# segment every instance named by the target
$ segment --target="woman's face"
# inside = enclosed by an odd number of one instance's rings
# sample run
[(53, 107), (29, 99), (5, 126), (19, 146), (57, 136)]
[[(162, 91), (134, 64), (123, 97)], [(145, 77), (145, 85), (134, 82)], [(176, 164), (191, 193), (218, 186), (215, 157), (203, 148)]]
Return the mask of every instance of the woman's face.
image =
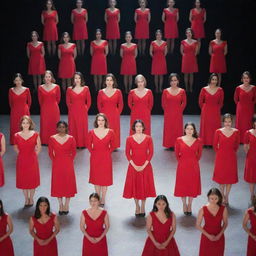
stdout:
[(67, 129), (65, 125), (61, 123), (60, 123), (57, 128), (58, 133), (65, 134)]
[(52, 9), (52, 5), (51, 1), (47, 1), (47, 2), (46, 6), (48, 10)]
[(32, 36), (31, 34), (32, 41), (37, 41), (38, 39), (38, 35), (36, 33), (32, 33)]
[(187, 30), (186, 33), (187, 38), (192, 38), (192, 35), (191, 30)]
[(242, 78), (242, 82), (245, 84), (249, 84), (250, 83), (250, 79), (248, 75), (246, 74), (244, 74)]
[(91, 207), (94, 208), (99, 206), (99, 200), (97, 198), (93, 197), (89, 200), (89, 202)]
[(221, 32), (218, 28), (215, 33), (215, 37), (218, 39), (222, 38), (221, 37)]
[(143, 133), (143, 125), (139, 122), (138, 121), (135, 125), (135, 133)]
[(126, 34), (125, 38), (126, 42), (131, 42), (132, 38), (131, 34), (129, 33), (127, 34)]
[(141, 77), (140, 76), (137, 80), (137, 87), (145, 87), (145, 82), (143, 78)]
[(253, 129), (256, 129), (256, 120), (253, 124)]
[(20, 77), (16, 77), (14, 80), (14, 84), (17, 86), (21, 86), (22, 84), (22, 79)]
[(200, 1), (198, 0), (196, 0), (195, 3), (196, 8), (200, 8)]
[(48, 204), (45, 202), (41, 202), (39, 205), (39, 209), (41, 214), (45, 214), (48, 208)]
[(210, 83), (212, 84), (210, 85), (215, 85), (216, 86), (218, 82), (218, 80), (217, 76), (213, 76), (211, 79)]
[(52, 81), (52, 77), (50, 73), (46, 73), (44, 77), (45, 83), (50, 84)]
[(105, 121), (104, 117), (100, 116), (98, 116), (97, 121), (98, 127), (102, 127), (101, 128), (105, 127)]
[(70, 40), (70, 39), (69, 35), (65, 34), (63, 37), (63, 39), (64, 43), (68, 43)]
[(111, 7), (115, 7), (116, 5), (116, 1), (114, 0), (109, 0), (109, 6)]
[(179, 81), (176, 76), (174, 76), (171, 78), (170, 85), (170, 86), (176, 88), (174, 87), (178, 87), (179, 83)]
[(100, 40), (102, 35), (101, 36), (101, 32), (97, 31), (99, 32), (96, 32), (96, 39), (99, 40)]
[(219, 197), (216, 195), (209, 195), (208, 200), (209, 203), (213, 204), (217, 204), (219, 200)]
[(21, 124), (22, 128), (22, 130), (29, 130), (30, 126), (30, 124), (28, 120), (26, 119), (24, 119)]
[(78, 0), (76, 3), (77, 8), (81, 8), (82, 6), (82, 1), (80, 0)]
[(163, 200), (158, 200), (156, 204), (157, 209), (160, 210), (164, 211), (167, 205), (165, 201)]
[(168, 2), (168, 6), (172, 8), (175, 4), (175, 2), (173, 0), (169, 0)]
[(159, 31), (157, 34), (156, 32), (156, 39), (158, 40), (162, 40), (162, 35)]
[(74, 77), (74, 81), (75, 85), (81, 85), (81, 79), (80, 75), (77, 75), (77, 73)]
[(193, 136), (194, 132), (194, 129), (192, 125), (187, 125), (187, 127), (185, 129), (185, 134), (191, 136)]
[(232, 126), (232, 122), (231, 118), (225, 118), (223, 124), (225, 128), (231, 128)]
[(139, 3), (141, 8), (145, 8), (146, 6), (146, 2), (143, 0), (141, 0)]
[(112, 87), (113, 88), (114, 81), (112, 77), (108, 76), (105, 81), (107, 87)]

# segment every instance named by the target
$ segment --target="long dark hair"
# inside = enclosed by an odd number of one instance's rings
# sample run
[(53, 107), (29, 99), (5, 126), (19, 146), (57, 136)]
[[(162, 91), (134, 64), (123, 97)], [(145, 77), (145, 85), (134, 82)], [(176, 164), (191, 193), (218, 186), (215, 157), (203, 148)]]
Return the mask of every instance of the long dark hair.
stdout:
[(218, 203), (217, 201), (218, 206), (221, 206), (222, 205), (223, 197), (219, 189), (217, 188), (211, 188), (207, 194), (208, 199), (210, 195), (216, 195), (218, 198)]
[(44, 197), (40, 197), (37, 201), (36, 206), (34, 217), (37, 219), (39, 219), (41, 217), (41, 213), (39, 207), (40, 203), (45, 203), (49, 206), (48, 207), (46, 211), (46, 213), (49, 217), (50, 213), (50, 204), (48, 198)]
[(65, 126), (65, 131), (67, 135), (68, 131), (68, 126), (67, 122), (66, 122), (62, 120), (61, 120), (57, 122), (56, 127), (57, 129), (61, 124)]
[(158, 209), (156, 205), (159, 200), (163, 200), (166, 204), (166, 206), (164, 210), (165, 214), (167, 218), (170, 218), (172, 212), (169, 206), (168, 200), (167, 199), (165, 195), (158, 195), (155, 200), (153, 206), (152, 212), (157, 212), (158, 210)]
[(3, 216), (5, 214), (3, 206), (3, 203), (1, 199), (0, 200), (0, 207), (1, 205), (0, 210), (0, 216)]
[(212, 73), (209, 77), (208, 81), (208, 85), (212, 84), (211, 83), (212, 78), (215, 77), (217, 78), (217, 82), (216, 86), (218, 86), (219, 78), (217, 74), (216, 73)]
[(251, 203), (252, 201), (253, 211), (256, 212), (256, 198), (255, 194), (252, 198)]
[(82, 73), (77, 71), (77, 73), (76, 71), (72, 79), (72, 90), (75, 86), (75, 75), (78, 75), (80, 77), (81, 81), (81, 87), (85, 86), (85, 81)]
[(188, 125), (189, 127), (189, 125), (193, 127), (194, 131), (192, 137), (197, 138), (198, 138), (198, 135), (195, 124), (192, 122), (187, 122), (184, 127), (184, 135), (186, 135), (185, 130), (187, 127)]

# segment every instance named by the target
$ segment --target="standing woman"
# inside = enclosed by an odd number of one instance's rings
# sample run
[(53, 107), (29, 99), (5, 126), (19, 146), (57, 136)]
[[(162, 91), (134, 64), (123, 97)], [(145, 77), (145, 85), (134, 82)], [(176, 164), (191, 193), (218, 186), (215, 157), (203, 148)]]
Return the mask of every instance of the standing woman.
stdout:
[(104, 207), (106, 194), (107, 192), (107, 188), (113, 184), (113, 178), (112, 161), (111, 154), (115, 147), (114, 143), (115, 143), (114, 131), (108, 128), (108, 121), (106, 115), (102, 113), (96, 115), (94, 123), (94, 130), (89, 131), (88, 138), (88, 149), (90, 153), (90, 172), (89, 183), (93, 184), (95, 188), (96, 193), (100, 196), (100, 203), (101, 207)]
[(208, 146), (212, 146), (214, 137), (215, 131), (221, 127), (221, 108), (223, 107), (224, 93), (223, 89), (217, 85), (219, 84), (218, 75), (214, 73), (209, 76), (208, 85), (202, 88), (199, 97), (199, 105), (201, 109), (200, 130), (200, 138), (202, 139), (203, 145)]
[(114, 131), (115, 139), (115, 148), (119, 148), (120, 146), (120, 115), (122, 111), (123, 107), (123, 101), (122, 92), (118, 89), (117, 88), (117, 83), (116, 79), (114, 75), (110, 73), (106, 75), (105, 80), (105, 88), (99, 91), (97, 99), (97, 104), (99, 113), (104, 113), (108, 119), (109, 127), (110, 128)]
[(194, 198), (201, 194), (201, 185), (200, 170), (199, 161), (201, 157), (202, 151), (202, 145), (201, 141), (198, 137), (196, 129), (195, 124), (190, 122), (185, 124), (184, 131), (184, 136), (177, 138), (175, 146), (175, 151), (178, 162), (177, 170), (176, 175), (176, 181), (175, 185), (174, 196), (181, 197), (183, 204), (183, 210), (184, 214), (188, 216), (192, 215), (192, 202)]
[(241, 80), (243, 84), (240, 85), (236, 87), (234, 95), (234, 100), (236, 104), (236, 127), (240, 132), (240, 142), (244, 144), (244, 134), (251, 126), (251, 122), (254, 112), (256, 101), (256, 88), (255, 86), (250, 84), (251, 80), (251, 76), (249, 72), (245, 71), (242, 75), (242, 79)]
[(131, 110), (130, 119), (130, 134), (131, 136), (134, 132), (132, 129), (135, 120), (139, 119), (143, 121), (145, 125), (145, 132), (147, 135), (151, 135), (151, 112), (153, 105), (153, 95), (151, 90), (146, 88), (146, 80), (144, 76), (140, 74), (135, 77), (135, 83), (137, 86), (137, 88), (130, 91), (128, 97), (128, 105)]
[(137, 44), (131, 42), (132, 40), (132, 35), (130, 31), (125, 32), (125, 41), (127, 42), (122, 44), (120, 50), (120, 55), (122, 59), (121, 66), (121, 70), (120, 75), (124, 75), (124, 79), (125, 91), (128, 94), (132, 87), (133, 75), (136, 75), (137, 73), (136, 59), (138, 51), (137, 50)]
[(53, 76), (53, 73), (49, 70), (48, 69), (45, 73), (44, 78), (44, 84), (40, 85), (39, 88), (38, 93), (38, 97), (40, 108), (40, 135), (42, 144), (46, 145), (48, 144), (48, 140), (50, 136), (56, 133), (56, 123), (59, 121), (60, 117), (60, 113), (58, 103), (59, 105), (60, 99), (60, 90), (59, 85), (55, 84), (55, 80)]
[(162, 107), (164, 111), (164, 117), (163, 140), (163, 147), (168, 148), (174, 148), (175, 142), (178, 137), (182, 136), (183, 132), (183, 112), (186, 106), (187, 101), (186, 94), (185, 90), (179, 87), (180, 77), (175, 73), (171, 73), (169, 77), (169, 88), (164, 89), (162, 96)]
[(76, 6), (77, 8), (72, 10), (71, 17), (71, 22), (73, 25), (73, 40), (77, 41), (76, 42), (77, 49), (78, 55), (82, 55), (84, 54), (85, 46), (85, 40), (89, 39), (88, 38), (87, 24), (88, 20), (88, 14), (86, 9), (84, 8), (82, 8), (83, 2), (82, 0), (77, 0), (76, 2)]
[(146, 39), (150, 38), (149, 37), (149, 25), (151, 18), (150, 9), (148, 8), (146, 8), (147, 2), (147, 0), (139, 0), (138, 2), (140, 6), (141, 7), (135, 10), (134, 19), (136, 24), (135, 31), (135, 39), (139, 40), (138, 41), (138, 46), (139, 54), (141, 55), (145, 55), (146, 43)]
[[(52, 169), (51, 192), (51, 197), (58, 197), (59, 207), (59, 215), (67, 215), (69, 212), (69, 208), (70, 198), (75, 196), (77, 192), (76, 184), (76, 180), (74, 168), (74, 159), (76, 155), (76, 143), (74, 138), (70, 135), (68, 135), (68, 124), (64, 121), (59, 121), (57, 124), (57, 131), (58, 133), (50, 137), (49, 141), (49, 145), (48, 152), (50, 157), (52, 161)], [(65, 204), (63, 198), (65, 198)]]
[(10, 115), (10, 144), (13, 145), (14, 143), (14, 134), (18, 132), (20, 130), (19, 127), (20, 120), (22, 116), (26, 115), (30, 115), (30, 111), (29, 111), (31, 104), (31, 96), (29, 88), (23, 86), (24, 82), (24, 81), (20, 73), (16, 73), (14, 77), (13, 84), (14, 82), (15, 86), (9, 89), (9, 105), (11, 110)]
[(56, 215), (50, 211), (50, 205), (49, 200), (45, 197), (40, 197), (37, 201), (35, 212), (34, 216), (30, 218), (29, 227), (29, 231), (34, 240), (33, 246), (34, 256), (47, 256), (49, 255), (54, 256), (58, 256), (58, 252), (56, 236), (60, 230), (60, 226)]
[(68, 107), (68, 114), (69, 132), (75, 139), (77, 148), (85, 148), (86, 146), (88, 131), (88, 111), (91, 105), (91, 97), (89, 88), (85, 84), (85, 82), (82, 73), (76, 72), (73, 78), (73, 85), (67, 89), (66, 96), (66, 103)]
[(96, 90), (97, 91), (101, 89), (102, 83), (102, 76), (107, 74), (107, 64), (106, 57), (108, 54), (108, 43), (106, 40), (102, 40), (102, 34), (100, 29), (96, 29), (96, 38), (95, 40), (91, 42), (90, 49), (90, 53), (92, 57), (91, 66), (91, 73), (94, 77), (94, 82)]
[(38, 159), (38, 155), (41, 150), (41, 143), (39, 135), (34, 129), (34, 124), (32, 120), (29, 116), (23, 116), (20, 121), (20, 132), (17, 132), (14, 137), (14, 150), (17, 154), (16, 169), (16, 187), (23, 190), (23, 192), (25, 199), (25, 203), (24, 208), (33, 206), (34, 202), (33, 198), (35, 193), (35, 189), (40, 185), (40, 177)]
[(5, 137), (3, 133), (0, 133), (0, 187), (4, 186), (5, 181), (4, 174), (4, 167), (2, 158), (6, 151), (6, 146)]
[(54, 55), (55, 55), (56, 49), (56, 41), (58, 40), (58, 36), (57, 25), (59, 21), (58, 14), (55, 8), (54, 4), (52, 0), (47, 0), (45, 10), (42, 12), (41, 17), (41, 21), (44, 27), (43, 34), (43, 40), (47, 42), (47, 47), (49, 56)]
[(45, 72), (46, 69), (44, 55), (45, 55), (45, 51), (43, 42), (38, 41), (39, 37), (38, 33), (36, 31), (32, 31), (31, 34), (32, 41), (28, 43), (27, 44), (27, 55), (29, 59), (28, 74), (32, 75), (33, 77), (33, 82), (35, 90), (37, 91), (37, 87), (42, 83), (42, 76)]

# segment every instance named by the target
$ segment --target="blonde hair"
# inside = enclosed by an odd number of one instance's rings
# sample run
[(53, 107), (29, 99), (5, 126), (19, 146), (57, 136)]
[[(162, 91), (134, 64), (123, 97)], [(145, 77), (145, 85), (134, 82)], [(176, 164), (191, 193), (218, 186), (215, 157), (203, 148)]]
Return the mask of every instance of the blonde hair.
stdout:
[(144, 87), (146, 87), (147, 83), (146, 79), (142, 74), (138, 74), (135, 78), (135, 84), (137, 85), (139, 79), (142, 79), (144, 82)]
[(29, 130), (34, 130), (35, 125), (33, 121), (30, 116), (26, 115), (25, 115), (21, 117), (19, 127), (20, 125), (20, 130), (22, 131), (23, 130), (22, 123), (25, 119), (26, 120), (29, 122), (30, 126), (29, 125)]
[(44, 76), (43, 80), (45, 83), (45, 78), (46, 74), (50, 74), (51, 76), (51, 82), (54, 83), (57, 81), (55, 79), (53, 73), (51, 70), (46, 70)]

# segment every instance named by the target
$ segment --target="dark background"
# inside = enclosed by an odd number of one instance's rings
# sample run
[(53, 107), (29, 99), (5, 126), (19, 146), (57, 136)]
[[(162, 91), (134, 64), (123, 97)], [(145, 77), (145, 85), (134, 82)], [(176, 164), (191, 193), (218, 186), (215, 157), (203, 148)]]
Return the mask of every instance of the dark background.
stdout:
[[(255, 27), (256, 0), (238, 0), (234, 1), (224, 0), (202, 1), (202, 7), (206, 8), (207, 14), (207, 21), (205, 25), (206, 38), (202, 40), (201, 52), (198, 58), (199, 68), (199, 73), (195, 74), (194, 93), (188, 95), (188, 104), (185, 110), (186, 114), (199, 114), (198, 97), (201, 88), (206, 85), (209, 75), (209, 65), (208, 44), (214, 37), (215, 28), (221, 28), (223, 32), (223, 39), (228, 41), (228, 52), (227, 61), (228, 73), (223, 76), (222, 86), (225, 92), (225, 102), (222, 112), (228, 112), (235, 113), (235, 105), (233, 101), (233, 94), (236, 86), (240, 84), (241, 73), (249, 69), (254, 79), (256, 70), (255, 60), (256, 56), (256, 32)], [(31, 40), (30, 35), (31, 31), (36, 30), (42, 38), (43, 28), (40, 19), (41, 12), (45, 4), (44, 0), (23, 0), (18, 1), (3, 2), (1, 8), (1, 48), (0, 91), (0, 114), (9, 114), (8, 97), (8, 89), (13, 86), (13, 75), (18, 71), (24, 76), (25, 86), (32, 88), (32, 77), (27, 75), (28, 61), (26, 54), (26, 43)], [(105, 38), (105, 32), (104, 11), (107, 6), (107, 0), (88, 0), (84, 2), (84, 7), (88, 10), (89, 18), (88, 25), (89, 39), (86, 43), (85, 56), (76, 58), (77, 71), (83, 72), (87, 84), (90, 88), (93, 103), (89, 113), (94, 115), (97, 111), (96, 106), (96, 95), (90, 70), (89, 42), (95, 38), (95, 28), (101, 28), (103, 32), (103, 38)], [(179, 8), (180, 15), (179, 28), (179, 39), (177, 39), (173, 55), (167, 55), (168, 73), (173, 72), (180, 73), (181, 63), (181, 56), (179, 50), (180, 41), (184, 39), (184, 30), (190, 26), (189, 19), (189, 13), (194, 1), (190, 0), (176, 0), (176, 8)], [(121, 20), (120, 24), (121, 36), (118, 45), (124, 42), (124, 32), (130, 29), (134, 35), (134, 10), (138, 7), (137, 0), (117, 0), (117, 7), (121, 12)], [(72, 36), (72, 25), (70, 21), (71, 10), (75, 7), (75, 0), (54, 0), (59, 16), (58, 32), (60, 37), (63, 32), (68, 31)], [(166, 6), (166, 0), (148, 0), (148, 6), (151, 10), (150, 37), (148, 43), (153, 40), (156, 29), (163, 29), (163, 24), (161, 20), (162, 11)], [(153, 89), (153, 78), (150, 74), (151, 66), (151, 57), (137, 58), (138, 72), (146, 76), (149, 88)], [(108, 71), (114, 73), (118, 80), (119, 87), (123, 89), (123, 78), (119, 76), (121, 60), (119, 56), (119, 46), (115, 57), (108, 57)], [(48, 58), (46, 53), (46, 66), (57, 75), (58, 61), (57, 56)], [(153, 114), (161, 114), (161, 95), (155, 95)], [(31, 110), (31, 114), (39, 114), (39, 109), (37, 99), (37, 95), (33, 94), (33, 104)], [(67, 112), (63, 94), (60, 106), (62, 114)], [(125, 106), (123, 114), (129, 114), (126, 95), (124, 95)], [(163, 87), (168, 87), (166, 75)], [(183, 88), (183, 78), (180, 84)], [(60, 84), (58, 78), (56, 83)]]

